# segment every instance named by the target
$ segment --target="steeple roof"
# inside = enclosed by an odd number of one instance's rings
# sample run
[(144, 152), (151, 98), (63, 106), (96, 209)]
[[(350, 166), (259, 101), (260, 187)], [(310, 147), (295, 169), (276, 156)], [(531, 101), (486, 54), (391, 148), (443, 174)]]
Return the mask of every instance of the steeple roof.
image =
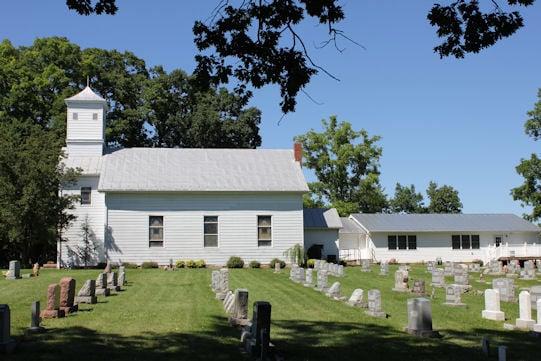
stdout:
[(82, 91), (71, 97), (66, 99), (66, 102), (75, 101), (80, 101), (99, 102), (106, 103), (106, 100), (100, 96), (95, 93), (89, 86), (86, 86)]

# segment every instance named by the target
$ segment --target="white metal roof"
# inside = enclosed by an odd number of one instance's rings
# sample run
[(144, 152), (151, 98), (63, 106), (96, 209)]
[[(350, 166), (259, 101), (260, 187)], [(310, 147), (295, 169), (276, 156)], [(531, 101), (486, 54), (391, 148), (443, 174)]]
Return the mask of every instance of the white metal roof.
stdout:
[(342, 223), (338, 214), (337, 210), (334, 208), (327, 209), (323, 208), (306, 208), (303, 210), (304, 224), (304, 228), (333, 229), (338, 229), (342, 228)]
[(65, 99), (66, 103), (70, 102), (71, 101), (88, 101), (101, 102), (105, 103), (106, 101), (105, 99), (98, 95), (88, 86), (87, 86), (80, 92), (73, 96), (69, 98)]
[(152, 148), (129, 148), (116, 151), (103, 157), (102, 171), (98, 189), (104, 191), (210, 191), (253, 192), (265, 191), (294, 192), (308, 192), (308, 187), (300, 166), (294, 159), (293, 150), (255, 149), (190, 149)]
[(66, 168), (80, 168), (82, 175), (99, 175), (101, 171), (102, 161), (103, 157), (99, 156), (73, 156), (63, 159), (62, 161)]
[(475, 231), (479, 232), (483, 231), (492, 232), (540, 232), (541, 228), (513, 214), (362, 214), (357, 214), (351, 216), (370, 232), (395, 232), (399, 231), (408, 232), (456, 232)]
[(339, 232), (341, 234), (366, 234), (366, 231), (353, 220), (348, 217), (341, 217), (342, 227)]

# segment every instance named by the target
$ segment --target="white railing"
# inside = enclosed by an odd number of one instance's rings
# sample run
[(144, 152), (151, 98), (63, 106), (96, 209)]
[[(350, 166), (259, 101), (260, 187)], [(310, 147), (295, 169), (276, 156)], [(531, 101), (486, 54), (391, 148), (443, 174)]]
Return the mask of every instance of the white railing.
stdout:
[(356, 248), (352, 249), (340, 249), (339, 252), (339, 259), (345, 261), (359, 261), (361, 258), (361, 250)]
[(489, 245), (485, 250), (485, 262), (492, 260), (496, 260), (502, 257), (541, 257), (541, 244), (534, 243), (532, 244), (525, 243), (522, 245), (509, 245), (509, 243), (502, 243), (498, 248), (494, 245)]

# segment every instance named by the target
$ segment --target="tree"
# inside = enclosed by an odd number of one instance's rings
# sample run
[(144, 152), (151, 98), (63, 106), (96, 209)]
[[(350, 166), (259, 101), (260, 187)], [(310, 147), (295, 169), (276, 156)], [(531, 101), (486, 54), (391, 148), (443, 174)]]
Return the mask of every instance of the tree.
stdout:
[(88, 264), (94, 259), (97, 248), (95, 237), (95, 234), (92, 229), (91, 225), (89, 221), (88, 215), (86, 215), (84, 219), (81, 223), (80, 228), (81, 244), (76, 247), (76, 253), (80, 260), (83, 262), (84, 268), (87, 268)]
[(425, 211), (423, 194), (416, 192), (415, 186), (413, 184), (408, 187), (407, 186), (403, 186), (399, 183), (397, 183), (395, 189), (395, 193), (393, 198), (389, 202), (389, 210), (394, 213), (422, 213)]
[(431, 181), (427, 189), (427, 194), (430, 201), (427, 211), (430, 213), (461, 213), (462, 209), (462, 204), (460, 200), (458, 191), (453, 188), (452, 186), (446, 185), (439, 187), (435, 182)]
[[(336, 26), (345, 19), (344, 9), (338, 0), (280, 0), (260, 1), (254, 0), (240, 1), (235, 5), (226, 0), (220, 0), (211, 15), (209, 24), (198, 20), (193, 27), (195, 43), (199, 51), (210, 53), (196, 55), (197, 73), (203, 84), (227, 83), (232, 76), (238, 80), (237, 91), (247, 97), (251, 96), (248, 85), (258, 88), (270, 84), (279, 85), (282, 100), (280, 104), (284, 113), (294, 111), (298, 93), (304, 89), (312, 77), (321, 71), (337, 79), (314, 61), (303, 38), (298, 31), (300, 24), (311, 19), (323, 26), (328, 35), (319, 47), (331, 44), (341, 53), (340, 41), (348, 41), (359, 45)], [(504, 9), (494, 0), (483, 2), (492, 7), (486, 11), (480, 0), (454, 0), (445, 4), (434, 4), (427, 16), (429, 23), (436, 28), (436, 34), (444, 40), (433, 49), (442, 57), (453, 56), (461, 59), (468, 53), (477, 53), (512, 35), (524, 25), (522, 15), (515, 8), (531, 6), (536, 0), (504, 0), (508, 8)], [(116, 0), (67, 0), (67, 7), (82, 15), (99, 14), (115, 15), (117, 11)]]
[(78, 175), (77, 171), (64, 169), (58, 162), (62, 152), (54, 133), (46, 131), (29, 120), (10, 119), (4, 115), (0, 115), (0, 220), (0, 263), (4, 263), (11, 259), (20, 259), (23, 266), (29, 266), (35, 262), (42, 262), (52, 259), (56, 249), (56, 242), (63, 229), (74, 219), (68, 212), (76, 198), (72, 196), (63, 195), (59, 192), (63, 184), (73, 183)]
[[(517, 173), (524, 178), (524, 182), (519, 186), (510, 190), (514, 200), (520, 201), (522, 206), (528, 206), (532, 207), (532, 211), (528, 214), (524, 214), (524, 218), (530, 221), (538, 221), (541, 217), (541, 160), (537, 154), (533, 153), (529, 159), (521, 159), (520, 163), (516, 168)], [(527, 113), (529, 117), (525, 123), (525, 133), (536, 141), (540, 139), (541, 135), (541, 90), (538, 91), (538, 100), (535, 105), (533, 110)]]
[(322, 120), (324, 132), (318, 132), (311, 130), (305, 134), (295, 137), (295, 141), (300, 142), (303, 147), (304, 165), (315, 172), (318, 181), (309, 185), (312, 193), (311, 198), (327, 203), (336, 208), (341, 215), (346, 215), (357, 212), (381, 212), (387, 205), (386, 197), (379, 182), (379, 159), (383, 151), (377, 144), (380, 138), (379, 136), (370, 137), (365, 129), (357, 131), (353, 130), (351, 124), (347, 122), (338, 122), (337, 117), (333, 116), (328, 121)]

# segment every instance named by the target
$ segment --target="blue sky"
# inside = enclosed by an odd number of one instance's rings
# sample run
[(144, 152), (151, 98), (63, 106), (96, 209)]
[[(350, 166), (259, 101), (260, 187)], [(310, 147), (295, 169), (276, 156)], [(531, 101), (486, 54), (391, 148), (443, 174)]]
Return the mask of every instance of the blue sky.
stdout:
[[(252, 103), (263, 111), (262, 134), (264, 148), (286, 148), (292, 146), (292, 137), (313, 128), (320, 129), (320, 120), (334, 114), (360, 128), (382, 137), (383, 157), (381, 161), (382, 183), (388, 193), (393, 194), (395, 183), (414, 184), (423, 191), (430, 180), (458, 188), (466, 212), (508, 212), (520, 214), (524, 211), (509, 195), (510, 189), (522, 182), (514, 169), (521, 158), (539, 150), (537, 145), (524, 134), (523, 125), (527, 111), (533, 107), (541, 80), (539, 61), (541, 54), (541, 3), (523, 11), (526, 26), (514, 36), (485, 51), (462, 60), (448, 59), (441, 60), (432, 50), (438, 41), (425, 16), (435, 1), (364, 0), (343, 2), (347, 17), (341, 27), (349, 36), (365, 46), (366, 50), (344, 42), (346, 49), (341, 55), (331, 47), (310, 50), (314, 59), (340, 79), (339, 83), (321, 73), (310, 84), (306, 91), (322, 105), (316, 104), (303, 95), (299, 96), (297, 111), (288, 115), (278, 124), (280, 116), (278, 89), (269, 87), (255, 93)], [(167, 69), (180, 68), (193, 71), (195, 50), (191, 29), (196, 19), (206, 19), (218, 0), (205, 0), (196, 2), (174, 1), (119, 1), (120, 10), (116, 16), (99, 16), (83, 17), (68, 11), (63, 0), (0, 1), (0, 39), (7, 38), (17, 45), (29, 45), (36, 37), (65, 36), (82, 47), (96, 47), (131, 51), (151, 65), (163, 64)], [(310, 21), (299, 30), (310, 45), (325, 40), (325, 29)]]

